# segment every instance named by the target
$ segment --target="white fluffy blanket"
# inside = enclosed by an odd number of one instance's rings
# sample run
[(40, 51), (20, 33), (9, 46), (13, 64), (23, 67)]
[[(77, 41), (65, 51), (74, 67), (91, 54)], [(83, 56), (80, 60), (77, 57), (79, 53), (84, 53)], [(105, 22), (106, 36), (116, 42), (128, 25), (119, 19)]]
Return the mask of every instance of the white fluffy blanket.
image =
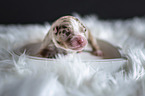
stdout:
[[(17, 47), (19, 47), (28, 43), (37, 42), (42, 40), (50, 27), (49, 23), (42, 25), (9, 25), (5, 26), (0, 24), (0, 96), (145, 96), (145, 35), (145, 18), (135, 18), (123, 21), (119, 20), (111, 21), (106, 21), (100, 20), (95, 16), (87, 16), (83, 18), (79, 17), (91, 30), (93, 35), (97, 38), (99, 38), (111, 43), (122, 48), (122, 50), (128, 58), (128, 62), (118, 70), (114, 72), (110, 71), (116, 66), (107, 67), (106, 70), (102, 70), (99, 66), (94, 71), (90, 65), (86, 64), (76, 57), (71, 58), (67, 59), (73, 61), (71, 62), (64, 60), (62, 56), (58, 57), (54, 62), (48, 63), (47, 60), (39, 60), (31, 59), (24, 54), (18, 56), (11, 50)], [(59, 60), (59, 62), (56, 61)]]

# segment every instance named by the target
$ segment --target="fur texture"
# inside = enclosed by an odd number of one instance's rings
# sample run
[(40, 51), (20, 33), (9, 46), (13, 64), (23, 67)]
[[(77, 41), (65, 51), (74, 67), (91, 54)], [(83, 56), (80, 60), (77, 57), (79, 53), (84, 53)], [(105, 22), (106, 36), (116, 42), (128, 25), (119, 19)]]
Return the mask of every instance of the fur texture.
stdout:
[(0, 96), (145, 96), (145, 44), (144, 46), (145, 40), (145, 18), (135, 18), (123, 21), (119, 20), (113, 21), (104, 21), (100, 20), (95, 16), (87, 16), (82, 18), (77, 15), (76, 16), (82, 20), (82, 22), (86, 24), (91, 31), (94, 37), (102, 39), (122, 48), (122, 50), (128, 58), (128, 62), (117, 71), (113, 72), (110, 71), (116, 66), (107, 67), (107, 70), (103, 70), (98, 66), (94, 71), (90, 65), (86, 64), (76, 57), (68, 56), (66, 61), (63, 56), (58, 56), (58, 58), (50, 63), (48, 63), (46, 59), (43, 60), (31, 59), (24, 54), (19, 56), (13, 53), (12, 49), (16, 48), (28, 43), (37, 42), (42, 40), (51, 26), (49, 24), (41, 25), (7, 25), (9, 26), (0, 25)]

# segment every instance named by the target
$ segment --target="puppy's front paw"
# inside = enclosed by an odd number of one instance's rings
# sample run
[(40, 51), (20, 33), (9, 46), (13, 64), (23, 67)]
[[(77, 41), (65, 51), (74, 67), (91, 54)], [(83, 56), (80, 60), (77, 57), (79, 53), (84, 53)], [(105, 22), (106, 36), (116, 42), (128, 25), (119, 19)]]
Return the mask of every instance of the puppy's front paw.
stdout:
[(55, 58), (56, 53), (57, 52), (52, 49), (52, 48), (49, 48), (41, 50), (41, 52), (39, 54), (40, 57), (51, 58)]
[(103, 57), (104, 55), (104, 53), (100, 50), (95, 50), (97, 51), (92, 51), (93, 56), (94, 55)]

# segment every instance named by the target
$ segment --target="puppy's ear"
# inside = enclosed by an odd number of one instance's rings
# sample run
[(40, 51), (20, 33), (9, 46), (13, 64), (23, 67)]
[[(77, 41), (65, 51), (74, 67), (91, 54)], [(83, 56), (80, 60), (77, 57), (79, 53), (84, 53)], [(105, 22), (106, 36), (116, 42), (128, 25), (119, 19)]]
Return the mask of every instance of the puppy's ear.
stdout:
[(59, 28), (60, 27), (56, 26), (53, 28), (53, 30), (56, 36), (58, 34)]

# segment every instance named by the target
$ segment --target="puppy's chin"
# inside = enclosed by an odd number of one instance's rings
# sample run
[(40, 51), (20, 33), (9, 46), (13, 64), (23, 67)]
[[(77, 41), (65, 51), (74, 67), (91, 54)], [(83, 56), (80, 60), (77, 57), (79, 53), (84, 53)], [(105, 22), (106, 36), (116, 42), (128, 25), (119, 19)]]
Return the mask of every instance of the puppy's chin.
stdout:
[(71, 49), (73, 51), (81, 51), (85, 48), (84, 47), (78, 46), (74, 47), (70, 47), (69, 49)]
[(64, 49), (64, 50), (72, 52), (82, 51), (87, 44), (82, 46), (82, 45), (73, 46), (73, 47), (66, 43), (65, 42), (65, 47), (64, 45), (56, 44), (58, 48)]

